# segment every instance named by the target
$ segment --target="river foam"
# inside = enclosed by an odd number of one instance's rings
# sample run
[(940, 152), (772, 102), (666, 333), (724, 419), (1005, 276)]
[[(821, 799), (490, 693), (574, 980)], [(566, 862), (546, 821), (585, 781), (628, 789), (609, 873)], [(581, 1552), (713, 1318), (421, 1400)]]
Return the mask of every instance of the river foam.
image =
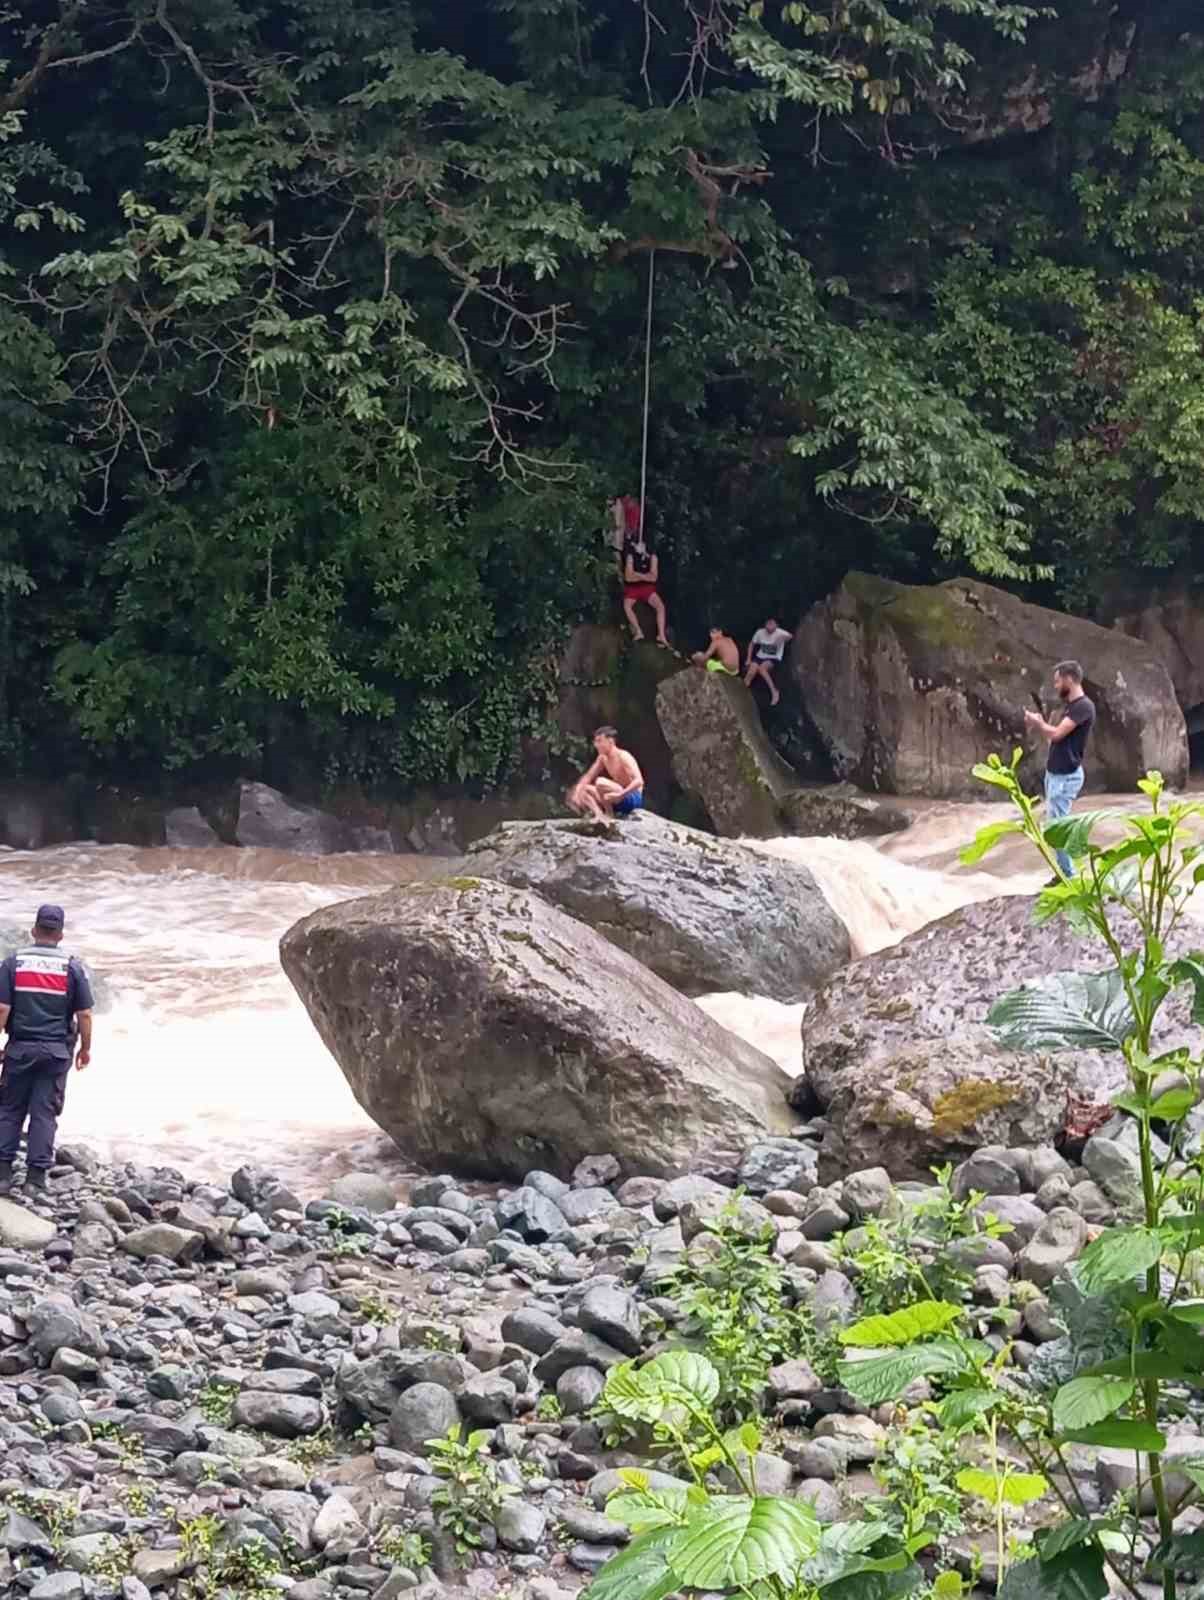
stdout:
[[(309, 1196), (342, 1171), (366, 1167), (396, 1179), (407, 1171), (400, 1157), (355, 1101), (278, 964), (278, 939), (293, 922), (324, 905), (445, 872), (450, 864), (432, 857), (351, 855), (310, 858), (257, 849), (154, 850), (80, 844), (38, 852), (0, 852), (0, 926), (25, 926), (40, 900), (60, 901), (68, 911), (68, 945), (106, 975), (114, 993), (114, 1010), (98, 1018), (93, 1066), (71, 1079), (61, 1137), (88, 1141), (107, 1158), (168, 1164), (222, 1181), (246, 1159), (270, 1166)], [(806, 865), (847, 927), (857, 956), (879, 950), (959, 906), (1003, 893), (1031, 893), (1044, 877), (1021, 840), (971, 870), (958, 865), (957, 853), (983, 823), (1006, 815), (999, 806), (920, 802), (910, 829), (874, 842), (819, 838), (748, 841), (758, 850)], [(754, 996), (720, 993), (699, 1000), (703, 1009), (795, 1073), (799, 1070), (801, 1008)], [(1108, 795), (1102, 802), (1122, 807), (1128, 800)]]

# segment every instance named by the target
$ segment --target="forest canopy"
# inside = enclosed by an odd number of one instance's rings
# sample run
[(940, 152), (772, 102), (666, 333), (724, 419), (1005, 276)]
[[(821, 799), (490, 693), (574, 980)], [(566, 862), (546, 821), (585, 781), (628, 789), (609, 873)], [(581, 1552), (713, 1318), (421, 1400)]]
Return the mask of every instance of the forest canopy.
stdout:
[(220, 767), (395, 785), (499, 781), (546, 713), (558, 649), (575, 621), (613, 614), (613, 572), (601, 536), (607, 496), (638, 487), (646, 297), (655, 274), (647, 519), (678, 628), (749, 630), (768, 610), (792, 620), (854, 565), (921, 582), (971, 570), (1090, 615), (1122, 574), (1204, 570), (1204, 29), (1195, 0), (826, 0), (469, 0), (458, 6), (394, 0), (42, 0), (5, 11), (0, 56), (0, 465), (0, 745), (11, 770), (193, 773)]

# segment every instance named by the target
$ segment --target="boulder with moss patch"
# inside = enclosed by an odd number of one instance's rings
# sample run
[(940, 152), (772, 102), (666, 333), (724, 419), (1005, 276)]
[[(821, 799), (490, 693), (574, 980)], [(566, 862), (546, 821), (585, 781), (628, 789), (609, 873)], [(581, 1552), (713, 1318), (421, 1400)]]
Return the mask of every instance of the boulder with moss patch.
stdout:
[(586, 1155), (613, 1154), (626, 1174), (669, 1176), (690, 1171), (731, 1171), (744, 1149), (767, 1134), (787, 1134), (793, 1121), (785, 1101), (787, 1074), (601, 935), (526, 890), (469, 876), (346, 901), (318, 911), (291, 928), (280, 944), (283, 966), (362, 1106), (408, 1155), (433, 1168), (519, 1177), (537, 1167), (567, 1177)]
[(853, 572), (832, 597), (811, 609), (798, 628), (791, 661), (804, 702), (826, 745), (838, 774), (869, 790), (942, 796), (982, 795), (970, 768), (993, 752), (1007, 755), (1017, 744), (1028, 748), (1021, 774), (1030, 789), (1039, 786), (1047, 751), (1044, 742), (1028, 735), (1022, 714), (1038, 702), (1052, 715), (1051, 670), (1061, 658), (1079, 659), (1098, 715), (1087, 757), (1088, 779), (1097, 787), (1131, 788), (1149, 768), (1161, 770), (1172, 786), (1186, 780), (1188, 753), (1185, 723), (1167, 669), (1144, 642), (1085, 620), (1036, 606), (989, 585), (959, 578), (933, 587), (910, 586)]
[[(794, 1083), (790, 1099), (800, 1110), (823, 1109), (828, 1124), (820, 1159), (821, 1182), (871, 1164), (885, 1166), (894, 1178), (926, 1177), (932, 1164), (963, 1158), (985, 1145), (1049, 1145), (1064, 1126), (1070, 1098), (1107, 1102), (1126, 1079), (1120, 1056), (1086, 1051), (1028, 1053), (1002, 1049), (985, 1025), (994, 1001), (1025, 983), (1071, 966), (1094, 971), (1105, 965), (1097, 948), (1077, 944), (1062, 922), (1031, 924), (1032, 897), (1011, 896), (963, 907), (887, 949), (847, 966), (824, 986), (809, 1005), (803, 1023), (804, 1076)], [(1161, 1013), (1159, 1041), (1164, 1047), (1190, 1038), (1185, 999), (1174, 997)], [(1185, 935), (1178, 939), (1185, 951), (1192, 941)]]

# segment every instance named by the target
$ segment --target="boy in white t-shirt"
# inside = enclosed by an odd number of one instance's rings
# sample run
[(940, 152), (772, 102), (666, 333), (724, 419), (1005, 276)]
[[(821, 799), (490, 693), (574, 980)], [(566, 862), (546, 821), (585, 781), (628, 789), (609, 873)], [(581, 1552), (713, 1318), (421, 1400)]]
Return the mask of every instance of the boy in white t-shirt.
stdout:
[(764, 626), (755, 632), (749, 645), (746, 662), (745, 684), (750, 687), (757, 677), (763, 678), (769, 688), (772, 706), (776, 706), (781, 698), (773, 677), (773, 668), (782, 662), (787, 644), (792, 637), (791, 633), (779, 627), (775, 619), (769, 618)]

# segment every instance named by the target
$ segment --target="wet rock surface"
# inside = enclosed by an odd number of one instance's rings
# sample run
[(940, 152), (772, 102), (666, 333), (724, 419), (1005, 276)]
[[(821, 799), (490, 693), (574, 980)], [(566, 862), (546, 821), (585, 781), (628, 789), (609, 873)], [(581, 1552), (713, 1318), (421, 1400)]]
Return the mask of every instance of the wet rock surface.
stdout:
[[(962, 907), (890, 947), (842, 969), (809, 1003), (803, 1022), (804, 1075), (791, 1086), (791, 1102), (804, 1111), (818, 1104), (828, 1121), (819, 1170), (824, 1181), (864, 1165), (881, 1164), (896, 1178), (925, 1177), (934, 1162), (962, 1159), (985, 1146), (1048, 1146), (1062, 1129), (1071, 1098), (1108, 1102), (1125, 1073), (1119, 1058), (1086, 1051), (1020, 1053), (1002, 1048), (985, 1026), (987, 1014), (998, 998), (1065, 965), (1068, 933), (1061, 921), (1032, 925), (1032, 896), (1009, 896)], [(1161, 1012), (1157, 1044), (1166, 1049), (1189, 1038), (1186, 1002), (1175, 996)], [(1120, 1159), (1101, 1149), (1097, 1160), (1114, 1186), (1127, 1180)], [(1177, 935), (1185, 953), (1192, 941), (1189, 930)], [(1070, 946), (1077, 967), (1084, 952)]]
[(528, 889), (589, 926), (686, 995), (735, 990), (789, 1002), (799, 1001), (850, 959), (849, 935), (806, 868), (767, 856), (645, 812), (605, 828), (581, 822), (506, 824), (473, 847), (467, 867), (473, 874)]
[[(1076, 1194), (1090, 1179), (1052, 1150), (987, 1147), (950, 1175), (947, 1189), (892, 1183), (881, 1167), (861, 1167), (827, 1190), (811, 1183), (823, 1120), (743, 1151), (725, 1183), (695, 1172), (667, 1181), (624, 1173), (605, 1151), (585, 1158), (567, 1182), (534, 1168), (517, 1187), (473, 1192), (446, 1174), (420, 1179), (400, 1198), (368, 1173), (338, 1180), (327, 1197), (304, 1204), (269, 1173), (243, 1166), (226, 1187), (194, 1182), (170, 1168), (104, 1167), (81, 1147), (64, 1148), (45, 1195), (19, 1189), (0, 1209), (27, 1220), (0, 1249), (0, 1401), (6, 1457), (0, 1483), (0, 1592), (52, 1600), (133, 1600), (288, 1592), (300, 1600), (390, 1600), (505, 1592), (536, 1600), (579, 1589), (631, 1536), (605, 1513), (623, 1466), (647, 1457), (591, 1419), (609, 1370), (689, 1337), (672, 1275), (684, 1260), (704, 1271), (719, 1231), (780, 1265), (785, 1301), (822, 1342), (861, 1314), (871, 1282), (860, 1252), (865, 1218), (919, 1217), (908, 1251), (925, 1271), (956, 1263), (969, 1325), (985, 1335), (1004, 1317), (1019, 1335), (1014, 1365), (1065, 1363), (1067, 1277), (1086, 1242), (1122, 1213), (1102, 1190), (1100, 1222), (1065, 1204), (1045, 1205), (1032, 1184)], [(890, 1449), (889, 1417), (870, 1416), (833, 1385), (829, 1347), (811, 1342), (768, 1370), (764, 1406), (777, 1425), (749, 1464), (762, 1493), (802, 1495), (825, 1521), (861, 1516), (862, 1475)], [(499, 1492), (495, 1508), (460, 1553), (446, 1527), (436, 1439), (473, 1434)], [(738, 1171), (798, 1183), (752, 1196), (734, 1189)], [(975, 1181), (1011, 1173), (1017, 1190), (984, 1199)], [(1132, 1135), (1119, 1115), (1098, 1136), (1126, 1152)], [(451, 1249), (423, 1247), (424, 1229), (445, 1234)], [(670, 1488), (681, 1480), (654, 1467), (652, 1482)], [(565, 1214), (575, 1197), (588, 1202), (579, 1221)], [(1086, 1476), (1122, 1470), (1102, 1457)]]
[(519, 1176), (537, 1165), (565, 1178), (582, 1158), (598, 1151), (618, 1160), (625, 1176), (666, 1176), (695, 1167), (731, 1171), (754, 1138), (788, 1132), (787, 1077), (771, 1060), (724, 1029), (626, 953), (530, 891), (467, 876), (345, 902), (315, 913), (292, 928), (280, 943), (283, 965), (361, 1105), (401, 1147), (425, 1164), (450, 1164), (470, 1173)]
[(1089, 760), (1091, 779), (1102, 786), (1129, 789), (1150, 768), (1162, 771), (1170, 785), (1182, 785), (1188, 771), (1187, 731), (1170, 676), (1153, 649), (1126, 634), (1027, 602), (992, 586), (961, 578), (933, 586), (911, 586), (852, 572), (833, 596), (811, 609), (797, 628), (790, 662), (806, 707), (828, 748), (838, 774), (869, 790), (933, 796), (977, 795), (972, 765), (1020, 744), (1030, 751), (1022, 770), (1028, 793), (1039, 787), (1046, 751), (1026, 738), (1023, 711), (1051, 699), (1050, 674), (1054, 662), (1074, 657), (1086, 667), (1085, 688), (1098, 707)]

